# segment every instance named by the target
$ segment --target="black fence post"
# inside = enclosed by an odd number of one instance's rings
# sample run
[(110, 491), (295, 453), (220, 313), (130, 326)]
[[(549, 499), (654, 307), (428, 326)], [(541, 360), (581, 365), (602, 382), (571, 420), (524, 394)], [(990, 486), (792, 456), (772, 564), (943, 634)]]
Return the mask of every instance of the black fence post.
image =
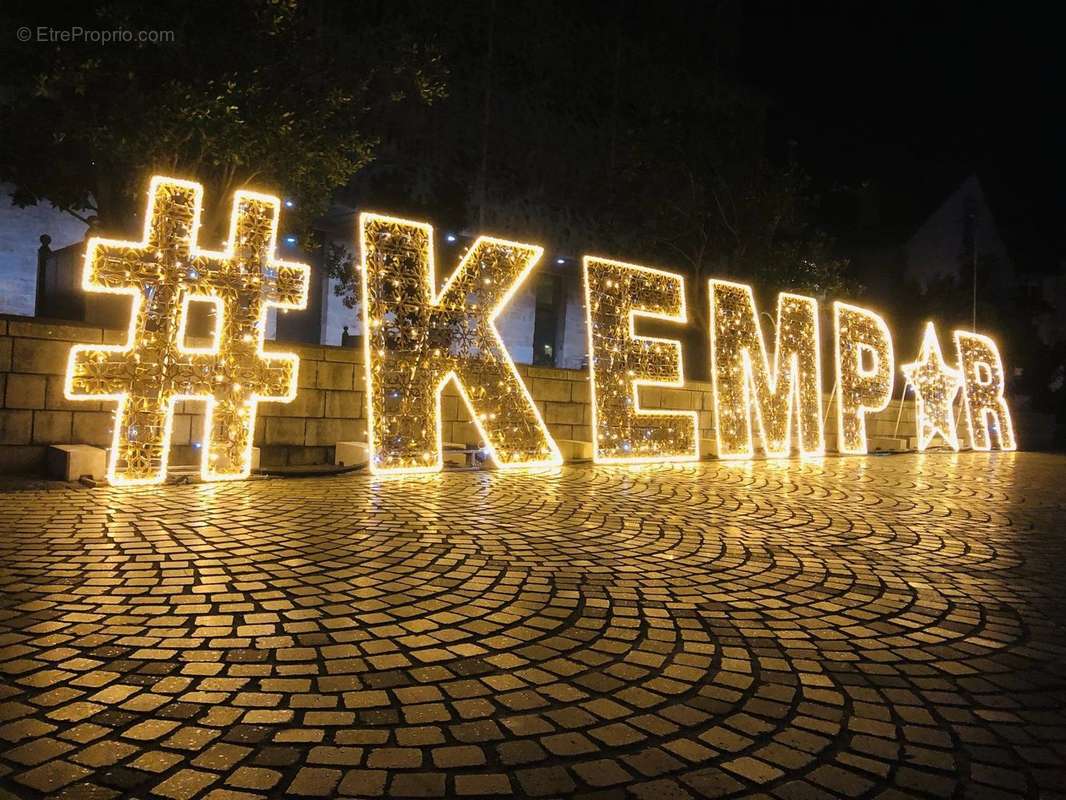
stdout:
[(50, 248), (51, 238), (48, 234), (41, 234), (40, 239), (41, 245), (38, 250), (37, 265), (37, 277), (35, 301), (35, 317), (46, 316), (45, 310), (46, 302), (46, 284), (48, 264), (53, 253)]

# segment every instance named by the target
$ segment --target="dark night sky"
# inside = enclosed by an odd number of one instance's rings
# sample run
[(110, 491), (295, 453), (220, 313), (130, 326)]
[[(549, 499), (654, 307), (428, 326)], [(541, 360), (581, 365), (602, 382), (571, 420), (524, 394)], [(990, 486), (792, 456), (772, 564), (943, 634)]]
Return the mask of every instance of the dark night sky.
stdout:
[(799, 159), (824, 189), (873, 179), (882, 191), (884, 236), (903, 238), (963, 179), (976, 170), (986, 188), (993, 210), (1016, 257), (1053, 263), (1064, 250), (1060, 219), (1066, 211), (1062, 186), (1066, 164), (1062, 91), (1064, 75), (1060, 27), (1049, 9), (1053, 4), (902, 2), (756, 2), (743, 5), (743, 41), (740, 68), (745, 77), (768, 94), (772, 101), (771, 141), (797, 140)]

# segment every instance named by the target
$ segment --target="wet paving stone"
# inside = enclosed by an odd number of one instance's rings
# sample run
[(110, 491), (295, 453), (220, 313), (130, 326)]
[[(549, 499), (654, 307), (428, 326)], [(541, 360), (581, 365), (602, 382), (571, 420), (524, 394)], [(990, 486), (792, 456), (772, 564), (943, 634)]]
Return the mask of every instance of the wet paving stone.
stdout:
[(173, 800), (310, 797), (867, 798), (1066, 798), (1066, 456), (967, 453), (629, 468), (578, 466), (525, 473), (459, 472), (399, 479), (363, 475), (122, 489), (11, 488), (0, 496), (0, 798), (169, 798)]

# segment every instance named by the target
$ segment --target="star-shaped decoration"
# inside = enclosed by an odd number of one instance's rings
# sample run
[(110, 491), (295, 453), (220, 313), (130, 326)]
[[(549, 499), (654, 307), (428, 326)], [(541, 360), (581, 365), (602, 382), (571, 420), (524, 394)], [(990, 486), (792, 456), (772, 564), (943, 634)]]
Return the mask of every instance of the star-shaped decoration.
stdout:
[(933, 323), (928, 321), (917, 361), (902, 365), (902, 370), (909, 384), (914, 387), (917, 411), (918, 450), (923, 452), (938, 432), (945, 442), (956, 451), (960, 450), (953, 411), (954, 400), (961, 386), (961, 375), (959, 371), (950, 367), (945, 363)]

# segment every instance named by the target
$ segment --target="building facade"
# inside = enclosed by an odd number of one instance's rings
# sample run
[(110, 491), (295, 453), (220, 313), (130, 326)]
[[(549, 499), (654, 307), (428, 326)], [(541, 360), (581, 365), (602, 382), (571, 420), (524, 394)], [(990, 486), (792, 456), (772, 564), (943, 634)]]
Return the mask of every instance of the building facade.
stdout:
[(44, 235), (50, 238), (49, 245), (54, 251), (82, 241), (87, 230), (85, 223), (44, 203), (20, 209), (11, 203), (10, 196), (14, 187), (9, 184), (0, 184), (0, 314), (34, 315), (36, 306), (38, 253)]

